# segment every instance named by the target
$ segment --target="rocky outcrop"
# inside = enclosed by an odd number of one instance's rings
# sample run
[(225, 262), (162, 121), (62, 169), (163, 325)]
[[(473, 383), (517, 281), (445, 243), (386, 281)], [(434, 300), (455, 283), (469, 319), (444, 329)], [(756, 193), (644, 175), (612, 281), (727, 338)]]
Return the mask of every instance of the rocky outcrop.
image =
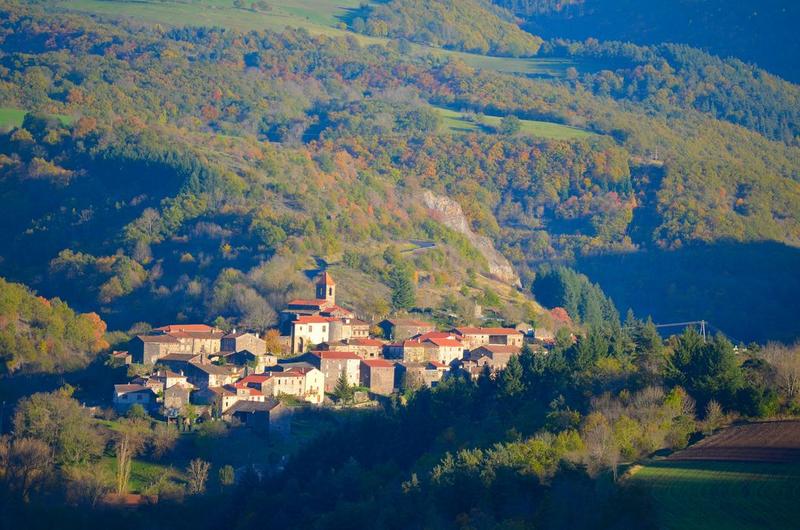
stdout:
[(490, 238), (477, 234), (472, 231), (459, 203), (448, 197), (437, 195), (429, 190), (425, 190), (422, 195), (422, 203), (430, 211), (433, 218), (445, 226), (464, 235), (469, 241), (487, 260), (489, 269), (489, 274), (499, 280), (517, 287), (522, 286), (519, 277), (509, 261), (497, 251)]

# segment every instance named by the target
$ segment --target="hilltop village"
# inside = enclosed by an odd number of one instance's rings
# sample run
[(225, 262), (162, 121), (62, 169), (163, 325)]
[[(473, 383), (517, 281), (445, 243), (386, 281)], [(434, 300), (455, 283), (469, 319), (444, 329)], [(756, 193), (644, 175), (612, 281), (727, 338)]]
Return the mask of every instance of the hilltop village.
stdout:
[(554, 342), (553, 332), (520, 324), (514, 327), (459, 327), (439, 331), (434, 324), (416, 318), (390, 318), (373, 325), (361, 319), (352, 311), (336, 304), (336, 282), (327, 271), (317, 277), (315, 299), (293, 299), (280, 314), (278, 328), (261, 337), (256, 333), (244, 330), (225, 331), (205, 324), (169, 324), (131, 339), (128, 350), (112, 353), (113, 360), (129, 365), (129, 373), (138, 373), (128, 383), (114, 385), (113, 402), (117, 412), (124, 413), (137, 406), (168, 419), (187, 419), (186, 408), (200, 408), (210, 416), (264, 430), (286, 431), (293, 408), (301, 406), (366, 406), (393, 394), (427, 386), (431, 388), (446, 377), (461, 376), (477, 379), (483, 371), (490, 375), (502, 369), (526, 346), (544, 351)]

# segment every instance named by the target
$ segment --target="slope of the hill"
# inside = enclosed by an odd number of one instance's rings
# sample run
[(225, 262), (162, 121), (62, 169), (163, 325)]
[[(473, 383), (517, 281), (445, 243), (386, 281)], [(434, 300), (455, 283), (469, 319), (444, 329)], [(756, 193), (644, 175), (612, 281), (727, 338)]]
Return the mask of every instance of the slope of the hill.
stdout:
[(365, 18), (356, 17), (351, 24), (355, 31), (381, 37), (401, 38), (434, 46), (481, 54), (520, 57), (536, 55), (542, 40), (519, 29), (508, 12), (495, 8), (481, 0), (392, 0), (386, 3), (378, 3), (365, 9)]
[(8, 282), (0, 277), (0, 374), (12, 372), (57, 372), (86, 366), (97, 353), (108, 346), (104, 339), (106, 325), (95, 313), (77, 314), (65, 303), (58, 299), (49, 300), (36, 295), (23, 285)]
[(658, 44), (664, 42), (682, 43), (708, 50), (715, 55), (736, 57), (759, 66), (794, 82), (800, 82), (800, 42), (796, 35), (796, 28), (800, 20), (800, 6), (795, 2), (784, 0), (752, 0), (732, 2), (724, 0), (659, 0), (644, 2), (633, 0), (574, 0), (554, 2), (549, 0), (492, 0), (495, 4), (510, 9), (528, 20), (527, 28), (533, 33), (547, 38), (560, 37), (581, 40), (591, 38), (634, 42), (640, 44)]
[[(11, 213), (0, 220), (8, 237), (0, 267), (4, 274), (51, 295), (59, 293), (82, 310), (98, 309), (119, 328), (142, 314), (151, 319), (227, 316), (268, 323), (286, 298), (308, 287), (300, 277), (275, 286), (264, 281), (264, 270), (314, 268), (312, 258), (335, 259), (347, 252), (350, 266), (386, 283), (386, 271), (397, 265), (392, 250), (415, 240), (436, 241), (432, 250), (409, 254), (419, 287), (445, 291), (488, 272), (487, 260), (466, 240), (436, 222), (418, 198), (424, 189), (457, 200), (475, 234), (489, 237), (530, 283), (531, 267), (542, 261), (653, 247), (677, 249), (696, 242), (773, 240), (795, 245), (800, 239), (800, 150), (732, 124), (717, 121), (696, 110), (654, 109), (635, 101), (617, 101), (587, 92), (582, 87), (473, 69), (461, 62), (405, 55), (394, 47), (362, 46), (353, 39), (312, 36), (303, 31), (240, 33), (232, 30), (116, 24), (60, 13), (51, 16), (35, 8), (8, 6), (0, 23), (0, 50), (5, 67), (0, 105), (36, 111), (19, 128), (2, 135), (1, 200)], [(472, 115), (508, 116), (565, 124), (596, 133), (563, 141), (539, 139), (512, 128), (463, 133), (445, 129), (432, 105)], [(71, 115), (70, 125), (42, 116)]]

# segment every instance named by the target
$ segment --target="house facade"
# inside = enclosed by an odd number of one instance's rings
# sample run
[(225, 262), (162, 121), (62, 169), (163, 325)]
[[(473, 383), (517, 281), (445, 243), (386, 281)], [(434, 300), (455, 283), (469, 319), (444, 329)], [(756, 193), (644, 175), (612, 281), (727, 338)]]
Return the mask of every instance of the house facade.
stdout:
[(513, 328), (500, 328), (460, 327), (452, 330), (462, 341), (465, 348), (470, 350), (485, 345), (500, 345), (515, 346), (519, 348), (523, 347), (524, 336), (521, 332)]
[(360, 364), (360, 379), (361, 385), (370, 389), (370, 391), (377, 394), (388, 395), (394, 392), (395, 386), (395, 363), (384, 359), (363, 359)]
[(221, 342), (220, 351), (227, 352), (240, 352), (245, 350), (257, 355), (266, 354), (266, 342), (253, 333), (245, 332), (235, 332), (222, 336)]
[(312, 359), (316, 359), (315, 363), (324, 376), (324, 391), (330, 393), (335, 389), (338, 380), (344, 372), (346, 382), (349, 385), (358, 385), (360, 378), (360, 366), (361, 358), (352, 352), (328, 351), (317, 351), (312, 353)]
[(397, 342), (425, 333), (434, 331), (435, 327), (433, 324), (415, 319), (402, 318), (386, 319), (377, 325), (382, 329), (384, 338), (390, 339)]

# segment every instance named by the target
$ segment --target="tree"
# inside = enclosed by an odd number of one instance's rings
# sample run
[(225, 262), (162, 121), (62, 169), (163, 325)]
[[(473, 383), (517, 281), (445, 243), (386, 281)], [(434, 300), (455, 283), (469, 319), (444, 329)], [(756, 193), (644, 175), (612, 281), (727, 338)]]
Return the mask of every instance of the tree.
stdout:
[(705, 416), (703, 423), (704, 434), (708, 435), (712, 434), (724, 424), (725, 419), (725, 415), (719, 403), (713, 399), (708, 402), (706, 407)]
[(103, 440), (93, 424), (88, 411), (82, 407), (79, 402), (71, 397), (72, 389), (66, 388), (50, 393), (36, 393), (20, 401), (14, 416), (15, 436), (20, 437), (28, 437), (38, 439), (50, 447), (52, 459), (60, 463), (71, 464), (83, 463), (99, 456), (103, 448)]
[(391, 297), (392, 305), (395, 309), (408, 309), (414, 306), (415, 302), (415, 295), (412, 274), (409, 266), (401, 265), (395, 265), (392, 269), (389, 276), (389, 284), (392, 289), (392, 293)]
[(337, 381), (333, 394), (340, 402), (345, 403), (352, 401), (354, 394), (354, 390), (352, 386), (348, 384), (345, 370), (343, 369)]
[(149, 429), (146, 421), (139, 419), (128, 419), (120, 422), (120, 426), (116, 434), (115, 448), (116, 460), (115, 490), (118, 495), (122, 495), (127, 494), (132, 462), (135, 457), (142, 449), (144, 445), (146, 436)]
[(521, 120), (517, 117), (513, 115), (505, 115), (501, 120), (498, 129), (498, 131), (500, 134), (509, 136), (517, 134), (521, 129)]
[(222, 486), (228, 486), (233, 484), (235, 480), (235, 476), (234, 469), (231, 465), (225, 465), (220, 468), (218, 472), (219, 477), (219, 481)]
[(522, 366), (517, 355), (512, 355), (505, 369), (501, 372), (500, 379), (500, 390), (502, 395), (509, 398), (514, 398), (523, 392), (524, 386), (522, 378), (523, 374)]
[(179, 434), (177, 430), (168, 424), (158, 423), (153, 429), (150, 438), (151, 453), (155, 459), (159, 459), (166, 453), (173, 449), (177, 441)]
[(193, 494), (200, 494), (205, 492), (208, 475), (210, 467), (209, 463), (200, 459), (193, 459), (187, 467), (186, 472), (189, 492)]
[(29, 437), (17, 438), (12, 441), (6, 436), (0, 440), (0, 475), (10, 491), (17, 493), (23, 502), (28, 502), (31, 493), (42, 485), (52, 472), (53, 464), (51, 449), (44, 441)]

